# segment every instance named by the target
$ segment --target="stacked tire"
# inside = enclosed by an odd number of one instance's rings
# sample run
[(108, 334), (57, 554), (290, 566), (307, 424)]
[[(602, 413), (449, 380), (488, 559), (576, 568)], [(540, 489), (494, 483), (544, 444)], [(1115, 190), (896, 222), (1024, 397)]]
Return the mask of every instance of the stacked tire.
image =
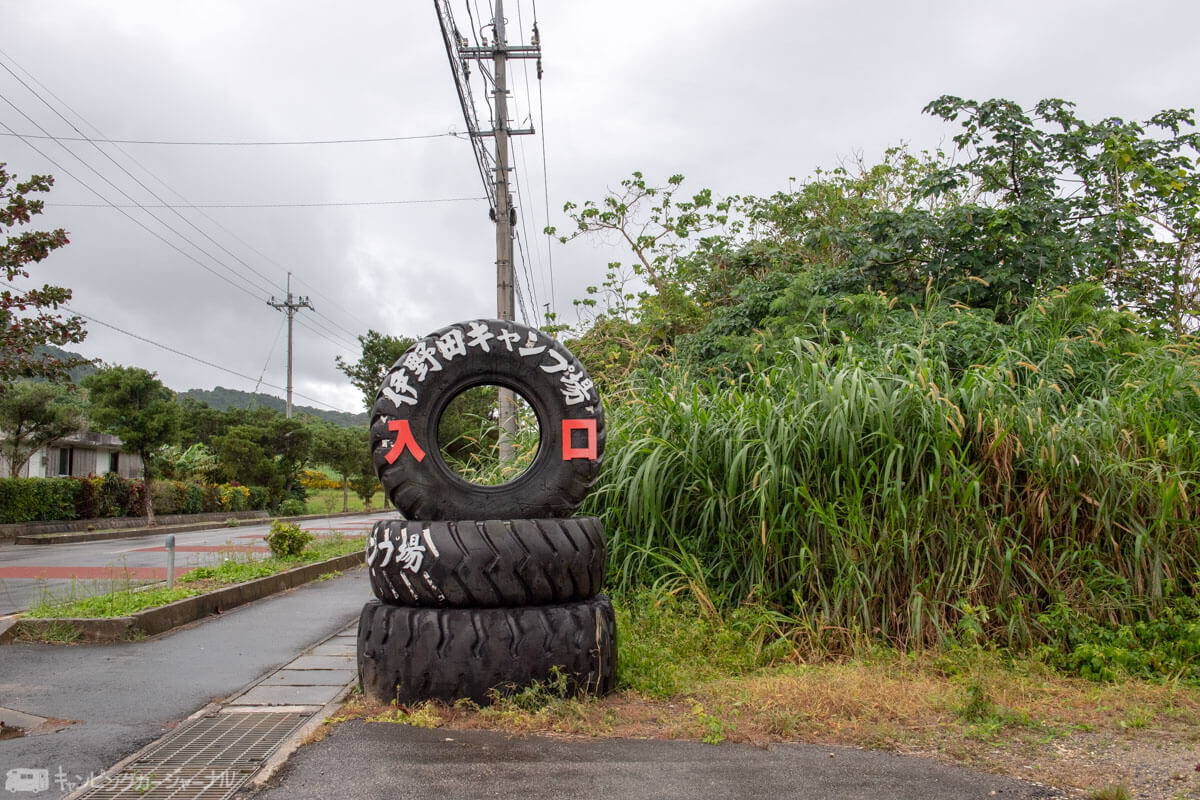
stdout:
[[(358, 628), (358, 671), (363, 692), (371, 701), (410, 704), (426, 700), (490, 702), (495, 696), (539, 683), (572, 693), (603, 694), (611, 690), (616, 678), (616, 628), (611, 601), (601, 593), (607, 562), (605, 534), (598, 518), (572, 516), (597, 478), (604, 445), (604, 415), (594, 386), (579, 361), (551, 336), (511, 321), (475, 320), (447, 326), (414, 343), (385, 376), (372, 412), (370, 443), (373, 462), (387, 496), (405, 518), (376, 522), (368, 541), (367, 562), (374, 599), (363, 607)], [(444, 461), (438, 439), (439, 422), (451, 401), (465, 390), (484, 385), (499, 386), (519, 394), (535, 412), (541, 435), (538, 450), (528, 468), (515, 479), (494, 487), (468, 483)]]

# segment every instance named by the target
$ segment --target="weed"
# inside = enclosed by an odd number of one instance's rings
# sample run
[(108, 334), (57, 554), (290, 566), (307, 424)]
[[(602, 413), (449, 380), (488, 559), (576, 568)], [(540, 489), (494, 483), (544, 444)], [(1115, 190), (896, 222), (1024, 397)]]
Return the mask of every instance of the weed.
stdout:
[(1123, 784), (1111, 784), (1102, 788), (1089, 793), (1090, 800), (1132, 800), (1132, 795), (1127, 787)]
[(31, 618), (108, 618), (126, 616), (150, 608), (161, 606), (189, 597), (201, 594), (200, 590), (183, 586), (178, 586), (172, 589), (156, 588), (141, 590), (124, 590), (86, 597), (65, 603), (53, 604), (38, 603), (26, 615)]
[(231, 528), (240, 527), (241, 523), (239, 519), (235, 517), (230, 517), (225, 520), (225, 526)]
[(423, 728), (436, 728), (441, 726), (442, 718), (439, 708), (436, 703), (428, 702), (422, 702), (411, 707), (395, 706), (389, 711), (378, 715), (366, 717), (365, 722), (403, 724)]
[(78, 629), (69, 623), (61, 622), (53, 622), (48, 627), (35, 631), (31, 631), (27, 629), (20, 629), (21, 637), (29, 640), (61, 644), (69, 644), (78, 641), (82, 635)]
[(692, 700), (691, 713), (700, 726), (702, 732), (701, 741), (707, 744), (715, 745), (720, 743), (726, 739), (727, 731), (726, 723), (721, 717), (707, 714), (703, 705), (697, 701)]
[(313, 580), (316, 582), (321, 582), (330, 580), (339, 577), (343, 574), (341, 571), (335, 570), (334, 571), (323, 573)]

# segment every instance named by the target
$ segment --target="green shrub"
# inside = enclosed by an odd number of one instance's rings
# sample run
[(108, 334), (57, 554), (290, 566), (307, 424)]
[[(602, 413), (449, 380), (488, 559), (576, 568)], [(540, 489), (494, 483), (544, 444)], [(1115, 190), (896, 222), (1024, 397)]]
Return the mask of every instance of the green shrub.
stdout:
[(156, 514), (177, 514), (182, 512), (184, 499), (186, 495), (186, 491), (182, 482), (176, 481), (152, 481), (151, 486), (151, 496)]
[(298, 500), (294, 498), (288, 498), (281, 502), (278, 509), (278, 513), (282, 516), (300, 516), (307, 513), (307, 506), (302, 500)]
[(98, 517), (98, 502), (97, 497), (98, 485), (95, 480), (88, 478), (70, 478), (76, 485), (76, 493), (75, 518), (82, 519), (93, 519)]
[(212, 513), (222, 511), (221, 505), (220, 488), (214, 485), (204, 485), (202, 490), (203, 492), (202, 505), (201, 509), (203, 513)]
[(204, 489), (201, 485), (189, 482), (185, 486), (184, 498), (182, 504), (182, 512), (186, 514), (198, 514), (203, 512), (204, 504)]
[(267, 508), (269, 497), (269, 491), (266, 487), (258, 486), (248, 487), (249, 492), (247, 508), (250, 510), (263, 510)]
[(270, 532), (265, 538), (273, 556), (281, 559), (298, 557), (315, 538), (312, 534), (301, 530), (299, 526), (293, 523), (288, 523), (277, 519), (272, 522)]
[(235, 512), (245, 510), (247, 507), (249, 496), (249, 491), (246, 487), (235, 484), (223, 484), (219, 487), (221, 510)]
[(97, 517), (120, 517), (128, 515), (130, 491), (129, 481), (112, 472), (108, 472), (101, 477), (92, 479), (97, 484)]
[(77, 506), (81, 482), (71, 478), (0, 478), (0, 523), (68, 520), (77, 518)]

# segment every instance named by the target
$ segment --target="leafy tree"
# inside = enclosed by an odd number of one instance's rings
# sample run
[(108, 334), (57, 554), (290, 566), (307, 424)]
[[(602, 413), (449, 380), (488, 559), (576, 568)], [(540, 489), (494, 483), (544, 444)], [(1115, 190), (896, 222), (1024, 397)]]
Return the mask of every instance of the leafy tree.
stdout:
[(18, 476), (34, 452), (49, 442), (80, 430), (85, 424), (80, 409), (63, 386), (44, 382), (20, 381), (0, 386), (0, 431), (3, 435), (2, 448), (12, 476)]
[(350, 364), (340, 356), (335, 357), (336, 367), (350, 378), (352, 384), (363, 393), (365, 407), (369, 413), (373, 406), (380, 386), (385, 376), (392, 366), (416, 340), (385, 335), (370, 329), (366, 334), (357, 337), (362, 347), (362, 354), (358, 361)]
[(299, 480), (299, 473), (310, 456), (313, 436), (310, 426), (300, 419), (289, 419), (271, 410), (259, 409), (252, 412), (227, 412), (236, 423), (229, 426), (224, 433), (213, 437), (211, 443), (219, 462), (218, 474), (225, 480), (268, 487), (272, 505), (276, 505), (287, 497), (304, 498), (304, 489)]
[(157, 379), (156, 374), (139, 368), (114, 366), (102, 369), (84, 378), (83, 385), (88, 392), (88, 413), (95, 425), (118, 436), (126, 447), (138, 453), (142, 460), (144, 481), (147, 488), (146, 497), (147, 523), (154, 526), (154, 515), (149, 488), (152, 477), (152, 455), (160, 448), (173, 442), (178, 432), (179, 420), (179, 409), (174, 393)]
[[(33, 231), (7, 235), (0, 249), (0, 264), (7, 285), (0, 293), (0, 382), (19, 377), (44, 377), (49, 379), (66, 380), (69, 369), (84, 361), (63, 361), (53, 357), (38, 354), (35, 350), (39, 345), (80, 342), (87, 334), (79, 317), (66, 318), (54, 312), (63, 303), (71, 299), (70, 289), (46, 285), (40, 288), (14, 285), (14, 279), (31, 277), (27, 265), (40, 262), (52, 252), (68, 243), (66, 231), (57, 229), (49, 232)], [(51, 177), (35, 175), (24, 181), (18, 181), (6, 171), (4, 163), (0, 163), (0, 225), (7, 229), (26, 224), (43, 209), (43, 201), (27, 197), (33, 193), (48, 192), (54, 181)]]
[[(369, 451), (364, 448), (356, 469), (349, 479), (349, 486), (364, 503), (366, 510), (371, 510), (371, 501), (375, 494), (381, 490), (381, 486), (374, 468)], [(385, 497), (384, 504), (388, 502)]]
[(314, 427), (313, 460), (328, 466), (342, 477), (343, 511), (348, 511), (348, 495), (351, 478), (359, 472), (364, 459), (369, 460), (368, 428), (345, 428), (325, 424)]
[[(941, 172), (941, 186), (976, 191), (986, 212), (968, 221), (985, 232), (978, 242), (996, 246), (983, 252), (991, 256), (990, 274), (1027, 302), (1036, 286), (1095, 280), (1103, 281), (1115, 298), (1170, 326), (1177, 335), (1190, 328), (1200, 307), (1196, 242), (1200, 229), (1200, 139), (1191, 110), (1163, 110), (1141, 123), (1111, 117), (1093, 123), (1076, 116), (1073, 103), (1057, 99), (1041, 100), (1029, 111), (1008, 100), (973, 101), (945, 95), (929, 104), (925, 111), (946, 120), (959, 122), (962, 129), (953, 139), (967, 157)], [(986, 271), (976, 275), (992, 281)]]

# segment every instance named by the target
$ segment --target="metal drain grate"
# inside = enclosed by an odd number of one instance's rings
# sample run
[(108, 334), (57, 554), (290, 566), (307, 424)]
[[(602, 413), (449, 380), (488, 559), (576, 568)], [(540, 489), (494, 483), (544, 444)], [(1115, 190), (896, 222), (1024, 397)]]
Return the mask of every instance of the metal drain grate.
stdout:
[(220, 800), (231, 797), (287, 737), (309, 718), (309, 714), (289, 712), (239, 712), (216, 714), (200, 718), (161, 741), (117, 772), (105, 776), (76, 800), (115, 800), (129, 798), (148, 800)]

